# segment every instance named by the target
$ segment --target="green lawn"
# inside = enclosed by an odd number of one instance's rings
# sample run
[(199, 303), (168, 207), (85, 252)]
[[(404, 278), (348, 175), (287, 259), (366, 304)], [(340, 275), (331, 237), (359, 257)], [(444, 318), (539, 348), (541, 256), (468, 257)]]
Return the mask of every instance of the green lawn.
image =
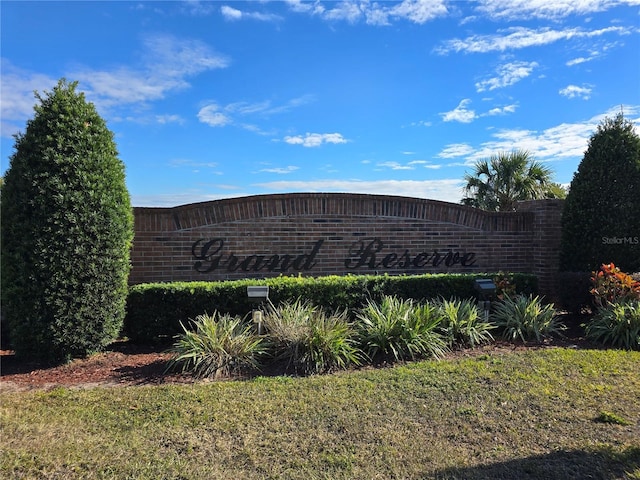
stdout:
[(640, 478), (640, 351), (556, 349), (421, 362), (387, 369), (373, 369), (304, 378), (279, 377), (185, 385), (68, 389), (0, 394), (0, 474), (3, 478), (262, 479), (480, 479), (593, 479)]

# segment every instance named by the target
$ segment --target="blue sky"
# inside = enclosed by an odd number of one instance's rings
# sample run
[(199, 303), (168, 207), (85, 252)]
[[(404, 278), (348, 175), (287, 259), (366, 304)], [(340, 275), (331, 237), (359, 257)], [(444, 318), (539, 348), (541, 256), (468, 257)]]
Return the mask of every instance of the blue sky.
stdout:
[(345, 192), (401, 195), (459, 202), (463, 176), (477, 160), (501, 152), (522, 148), (553, 169), (558, 183), (569, 183), (600, 120), (620, 112), (640, 126), (640, 0), (496, 0), (460, 1), (432, 0), (327, 2), (288, 1), (80, 2), (1, 2), (1, 173), (7, 168), (14, 143), (12, 134), (24, 130), (27, 119), (33, 117), (34, 91), (49, 91), (61, 77), (76, 81), (114, 133), (120, 156), (126, 167), (128, 186), (134, 206), (168, 206), (245, 195), (296, 192)]

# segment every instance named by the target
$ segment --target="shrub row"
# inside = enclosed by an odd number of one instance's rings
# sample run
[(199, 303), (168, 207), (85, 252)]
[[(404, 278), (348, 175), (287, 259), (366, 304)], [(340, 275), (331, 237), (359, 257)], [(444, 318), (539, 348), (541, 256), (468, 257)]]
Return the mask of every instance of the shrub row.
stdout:
[[(124, 324), (123, 334), (133, 341), (143, 343), (167, 340), (182, 332), (181, 322), (185, 323), (201, 314), (215, 312), (243, 317), (257, 307), (247, 297), (247, 285), (269, 285), (269, 300), (276, 305), (301, 299), (328, 311), (344, 310), (353, 311), (360, 309), (370, 301), (378, 302), (386, 295), (419, 301), (440, 298), (472, 298), (476, 296), (474, 281), (478, 278), (493, 278), (498, 274), (425, 274), (408, 276), (370, 275), (359, 276), (295, 277), (280, 277), (263, 280), (244, 280), (213, 282), (193, 282), (141, 284), (130, 287), (127, 303), (127, 314)], [(515, 293), (532, 294), (537, 292), (537, 278), (530, 274), (510, 274), (510, 284), (515, 287)]]
[(484, 316), (474, 299), (444, 299), (422, 302), (385, 295), (379, 303), (370, 302), (351, 316), (345, 311), (328, 314), (323, 309), (300, 300), (267, 306), (262, 322), (256, 325), (245, 319), (228, 315), (200, 315), (179, 335), (171, 350), (174, 354), (168, 368), (179, 368), (198, 377), (214, 377), (257, 370), (273, 362), (280, 362), (282, 374), (291, 371), (304, 374), (322, 373), (370, 363), (439, 358), (451, 349), (468, 346), (473, 347), (492, 342), (494, 338), (491, 331), (495, 330), (505, 338), (520, 337), (523, 341), (534, 340), (539, 342), (544, 338), (561, 333), (564, 328), (552, 305), (543, 305), (539, 297), (517, 295), (513, 297), (507, 296), (495, 303), (499, 307), (489, 316)]

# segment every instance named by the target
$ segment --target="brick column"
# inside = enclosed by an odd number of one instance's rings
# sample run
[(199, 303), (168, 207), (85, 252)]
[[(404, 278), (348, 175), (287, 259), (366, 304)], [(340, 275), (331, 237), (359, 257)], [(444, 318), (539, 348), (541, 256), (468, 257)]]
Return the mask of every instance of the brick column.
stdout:
[(564, 200), (556, 199), (525, 201), (518, 203), (517, 210), (523, 212), (529, 212), (534, 213), (532, 267), (531, 272), (538, 276), (539, 282), (539, 293), (545, 296), (547, 300), (558, 301), (558, 280), (562, 214), (564, 206)]

